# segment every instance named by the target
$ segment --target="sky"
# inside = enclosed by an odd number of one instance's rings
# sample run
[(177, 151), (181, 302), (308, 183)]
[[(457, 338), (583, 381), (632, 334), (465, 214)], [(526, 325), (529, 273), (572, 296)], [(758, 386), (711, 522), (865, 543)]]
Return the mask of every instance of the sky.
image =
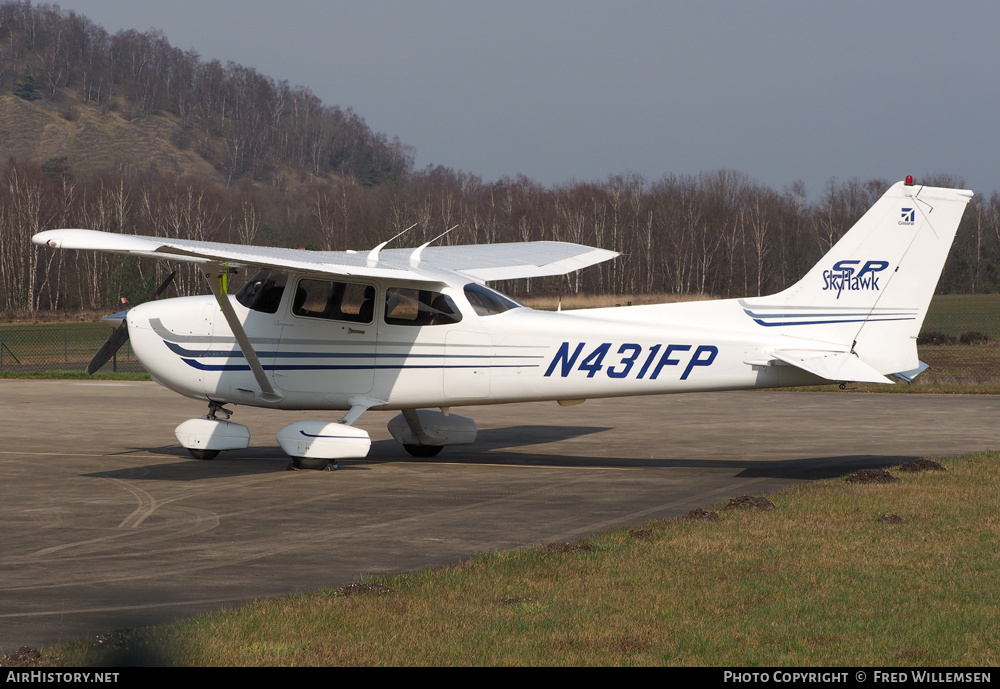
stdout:
[(800, 180), (815, 199), (831, 181), (883, 179), (949, 174), (986, 195), (1000, 189), (997, 76), (1000, 65), (1000, 3), (955, 1), (805, 2), (766, 1), (426, 0), (62, 0), (58, 6), (84, 15), (113, 34), (122, 29), (161, 30), (175, 47), (196, 50), (203, 60), (235, 61), (273, 78), (308, 87), (325, 103), (355, 110), (374, 129), (415, 148), (417, 169), (439, 164), (492, 181), (521, 174), (549, 187), (636, 172), (650, 180), (722, 169), (737, 170), (779, 191)]

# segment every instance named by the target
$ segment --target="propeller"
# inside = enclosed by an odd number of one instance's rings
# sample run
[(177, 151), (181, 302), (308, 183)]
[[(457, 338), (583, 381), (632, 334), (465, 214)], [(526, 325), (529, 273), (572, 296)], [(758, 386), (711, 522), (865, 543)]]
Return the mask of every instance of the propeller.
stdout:
[[(98, 351), (86, 368), (86, 373), (88, 377), (101, 368), (121, 347), (129, 338), (127, 320), (124, 316), (126, 312), (122, 312), (122, 322)], [(158, 299), (171, 283), (177, 271), (173, 271), (167, 276), (154, 293), (153, 300)]]

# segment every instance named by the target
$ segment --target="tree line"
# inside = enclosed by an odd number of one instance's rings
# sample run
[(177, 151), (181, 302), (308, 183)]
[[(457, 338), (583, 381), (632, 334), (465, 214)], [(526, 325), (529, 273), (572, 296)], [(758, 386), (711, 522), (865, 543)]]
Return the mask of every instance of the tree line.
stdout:
[[(649, 293), (704, 293), (719, 296), (750, 296), (776, 292), (795, 282), (890, 186), (885, 180), (830, 182), (819, 200), (810, 203), (801, 184), (779, 192), (755, 182), (745, 174), (726, 170), (649, 180), (637, 175), (615, 175), (603, 181), (546, 188), (524, 177), (487, 182), (475, 176), (439, 167), (409, 173), (404, 182), (367, 186), (347, 177), (283, 191), (268, 187), (220, 187), (197, 179), (126, 167), (95, 173), (78, 173), (64, 166), (10, 159), (0, 172), (0, 310), (19, 313), (53, 309), (109, 309), (123, 296), (136, 303), (149, 297), (170, 267), (151, 261), (82, 252), (52, 251), (31, 244), (31, 234), (56, 227), (82, 227), (114, 232), (322, 250), (369, 249), (416, 222), (418, 226), (395, 242), (393, 246), (416, 246), (458, 225), (438, 241), (447, 245), (537, 240), (573, 241), (621, 252), (620, 258), (559, 279), (522, 280), (499, 286), (515, 295), (544, 292), (636, 294)], [(1000, 194), (975, 197), (965, 215), (938, 289), (944, 292), (987, 292), (1000, 290)], [(183, 266), (175, 283), (178, 294), (205, 293), (206, 287), (191, 266)], [(917, 182), (962, 187), (961, 181), (939, 176)]]

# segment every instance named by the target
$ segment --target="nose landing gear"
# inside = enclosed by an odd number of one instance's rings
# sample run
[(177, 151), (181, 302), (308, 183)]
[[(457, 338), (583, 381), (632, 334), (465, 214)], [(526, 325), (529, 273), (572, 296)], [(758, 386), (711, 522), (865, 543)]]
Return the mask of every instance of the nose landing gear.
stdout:
[[(202, 417), (185, 421), (175, 429), (175, 436), (182, 447), (186, 448), (194, 459), (209, 460), (217, 457), (222, 450), (243, 449), (248, 447), (250, 435), (247, 427), (227, 420), (232, 417), (232, 412), (226, 409), (218, 402), (210, 401), (208, 414)], [(219, 415), (225, 417), (220, 420)]]

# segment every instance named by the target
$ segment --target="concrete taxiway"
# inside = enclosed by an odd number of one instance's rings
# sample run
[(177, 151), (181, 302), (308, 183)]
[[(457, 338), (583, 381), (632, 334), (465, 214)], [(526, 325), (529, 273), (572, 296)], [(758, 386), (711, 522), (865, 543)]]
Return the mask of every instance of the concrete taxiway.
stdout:
[(192, 460), (171, 433), (179, 422), (205, 413), (205, 406), (149, 383), (0, 380), (3, 410), (0, 446), (0, 653), (160, 622), (261, 597), (342, 585), (375, 575), (455, 562), (483, 551), (573, 540), (594, 532), (707, 508), (733, 496), (774, 491), (804, 481), (839, 476), (861, 468), (884, 467), (927, 456), (943, 456), (1000, 447), (998, 397), (829, 393), (745, 392), (592, 401), (568, 409), (549, 403), (455, 409), (476, 419), (481, 433), (477, 445), (447, 448), (434, 460), (411, 460), (391, 439), (384, 426), (393, 413), (366, 413), (357, 424), (370, 432), (374, 443), (368, 459), (344, 461), (337, 472), (290, 472), (273, 434), (296, 419), (336, 417), (236, 407), (235, 421), (251, 427), (251, 447), (208, 461)]

